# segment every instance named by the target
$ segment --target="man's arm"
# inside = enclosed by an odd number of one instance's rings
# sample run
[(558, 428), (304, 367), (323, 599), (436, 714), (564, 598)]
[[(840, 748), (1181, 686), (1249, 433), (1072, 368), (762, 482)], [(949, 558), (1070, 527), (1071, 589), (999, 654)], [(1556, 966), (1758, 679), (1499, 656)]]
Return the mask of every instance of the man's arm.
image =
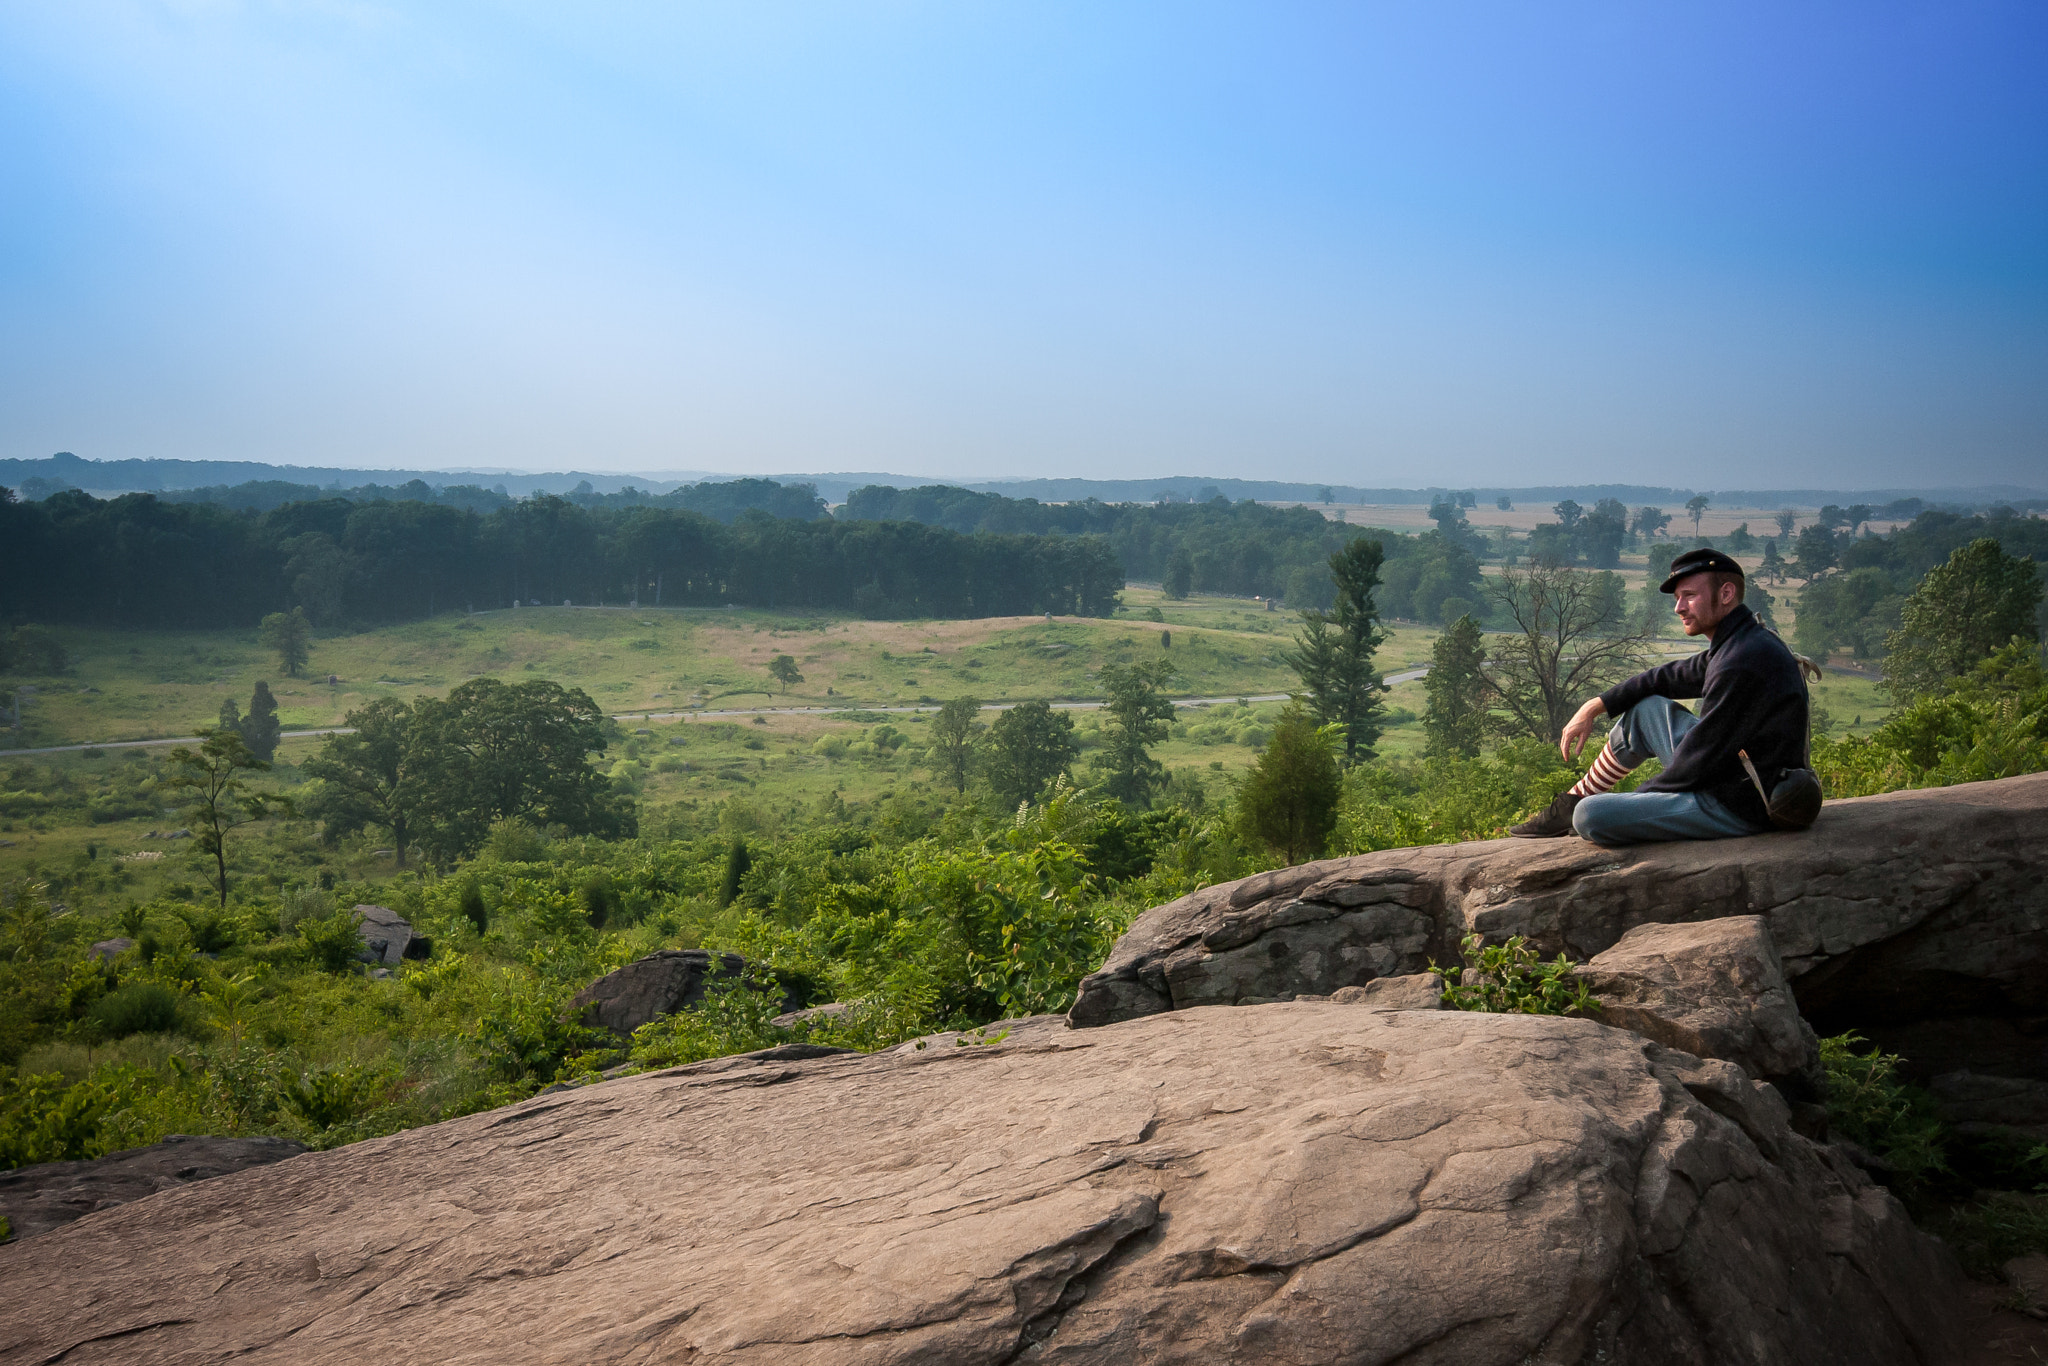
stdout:
[(1657, 696), (1678, 700), (1702, 697), (1705, 689), (1708, 659), (1708, 651), (1700, 652), (1640, 673), (1606, 690), (1601, 696), (1607, 713), (1618, 717), (1646, 697)]

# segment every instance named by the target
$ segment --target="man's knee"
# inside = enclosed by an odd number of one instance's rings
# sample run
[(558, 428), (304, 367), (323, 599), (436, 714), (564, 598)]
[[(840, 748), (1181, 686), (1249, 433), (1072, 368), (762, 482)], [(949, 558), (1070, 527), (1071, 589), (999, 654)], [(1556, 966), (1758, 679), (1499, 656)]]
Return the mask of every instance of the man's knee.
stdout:
[(1578, 803), (1573, 813), (1573, 830), (1579, 836), (1597, 844), (1612, 845), (1634, 842), (1627, 832), (1631, 794), (1606, 793), (1586, 796)]
[(1668, 752), (1674, 750), (1678, 737), (1690, 723), (1691, 713), (1673, 700), (1660, 696), (1650, 696), (1642, 699), (1621, 714), (1609, 732), (1607, 747), (1632, 767), (1653, 758), (1668, 759)]

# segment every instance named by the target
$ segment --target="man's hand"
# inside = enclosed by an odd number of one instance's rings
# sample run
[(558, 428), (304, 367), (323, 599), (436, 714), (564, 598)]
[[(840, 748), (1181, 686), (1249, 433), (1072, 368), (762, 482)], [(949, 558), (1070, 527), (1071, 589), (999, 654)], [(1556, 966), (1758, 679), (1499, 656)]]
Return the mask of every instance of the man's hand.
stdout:
[(1567, 761), (1575, 760), (1593, 731), (1595, 720), (1606, 713), (1603, 700), (1597, 696), (1584, 703), (1565, 727), (1560, 737), (1560, 752)]

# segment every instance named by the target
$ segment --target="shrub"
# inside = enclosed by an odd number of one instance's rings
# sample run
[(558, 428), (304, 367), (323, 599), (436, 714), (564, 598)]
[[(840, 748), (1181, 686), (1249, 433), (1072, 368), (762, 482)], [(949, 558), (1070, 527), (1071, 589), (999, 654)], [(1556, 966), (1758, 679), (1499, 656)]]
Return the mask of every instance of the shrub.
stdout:
[(1482, 1012), (1575, 1016), (1587, 1015), (1593, 1003), (1587, 985), (1573, 974), (1573, 965), (1561, 952), (1555, 960), (1542, 961), (1522, 936), (1511, 937), (1505, 944), (1482, 947), (1481, 936), (1469, 933), (1460, 942), (1464, 964), (1443, 968), (1432, 962), (1430, 967), (1445, 979), (1443, 1004), (1448, 1008)]
[(1855, 1047), (1868, 1041), (1852, 1032), (1820, 1040), (1820, 1058), (1827, 1082), (1826, 1102), (1831, 1131), (1860, 1145), (1908, 1184), (1947, 1170), (1943, 1147), (1943, 1127), (1926, 1095), (1902, 1082), (1896, 1072), (1902, 1058), (1875, 1050), (1859, 1054)]
[(304, 919), (297, 925), (302, 946), (309, 959), (323, 970), (334, 974), (351, 971), (365, 945), (353, 912), (334, 912), (323, 917)]
[(178, 1029), (181, 1022), (181, 1004), (178, 994), (162, 984), (154, 982), (136, 982), (122, 987), (101, 998), (91, 1011), (91, 1018), (107, 1038), (117, 1039), (140, 1033), (169, 1033)]
[(279, 1090), (283, 1103), (316, 1131), (325, 1131), (357, 1120), (377, 1102), (386, 1082), (381, 1073), (357, 1063), (346, 1063), (311, 1071), (285, 1081)]

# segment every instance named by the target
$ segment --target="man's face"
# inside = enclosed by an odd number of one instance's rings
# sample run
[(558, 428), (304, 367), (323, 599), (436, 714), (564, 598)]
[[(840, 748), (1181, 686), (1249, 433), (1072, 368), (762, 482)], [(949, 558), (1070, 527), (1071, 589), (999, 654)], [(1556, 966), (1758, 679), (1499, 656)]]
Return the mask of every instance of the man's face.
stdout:
[(1704, 571), (1681, 580), (1674, 588), (1674, 610), (1688, 636), (1710, 635), (1735, 604), (1736, 586), (1732, 583), (1722, 583), (1717, 591), (1708, 572)]

